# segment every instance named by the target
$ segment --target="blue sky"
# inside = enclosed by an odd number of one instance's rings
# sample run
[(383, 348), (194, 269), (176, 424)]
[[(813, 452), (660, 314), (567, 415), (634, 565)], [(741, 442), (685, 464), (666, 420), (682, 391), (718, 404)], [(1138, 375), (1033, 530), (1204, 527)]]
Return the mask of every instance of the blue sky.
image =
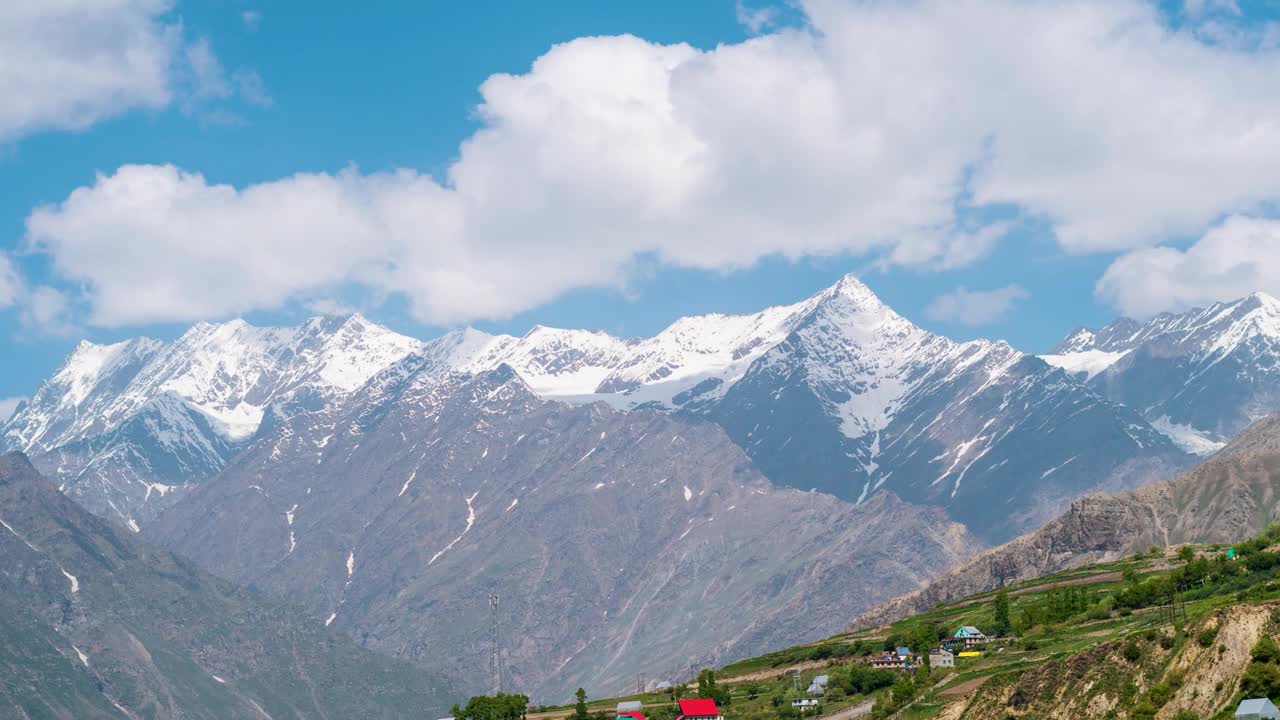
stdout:
[[(56, 85), (69, 96), (39, 118), (0, 116), (0, 247), (20, 277), (7, 308), (0, 309), (0, 398), (29, 394), (80, 338), (109, 341), (140, 334), (169, 338), (197, 319), (288, 323), (328, 306), (356, 308), (399, 331), (425, 338), (465, 322), (489, 331), (522, 333), (532, 324), (597, 328), (621, 335), (652, 335), (681, 314), (740, 312), (796, 300), (857, 272), (883, 299), (916, 323), (959, 339), (1007, 338), (1016, 347), (1043, 353), (1075, 326), (1103, 324), (1122, 311), (1143, 315), (1275, 287), (1254, 287), (1280, 272), (1270, 237), (1280, 144), (1229, 121), (1278, 110), (1275, 2), (1116, 3), (1082, 19), (1048, 3), (1042, 18), (1011, 8), (991, 10), (992, 18), (966, 17), (924, 2), (915, 18), (902, 11), (875, 14), (853, 3), (819, 0), (797, 6), (732, 1), (377, 3), (359, 8), (302, 2), (116, 0), (126, 30), (170, 38), (159, 84), (134, 86), (139, 100), (97, 100), (102, 109), (90, 120), (70, 118), (85, 102), (62, 82), (24, 84), (2, 73), (42, 77), (38, 52), (29, 67), (0, 72), (0, 90), (31, 93)], [(659, 61), (713, 67), (674, 100), (678, 118), (701, 111), (694, 130), (723, 157), (690, 180), (679, 162), (657, 179), (627, 164), (621, 170), (590, 168), (589, 187), (530, 216), (516, 211), (474, 242), (487, 250), (407, 250), (413, 234), (353, 262), (377, 265), (384, 254), (395, 273), (344, 275), (313, 287), (293, 276), (279, 293), (228, 283), (227, 295), (244, 296), (220, 305), (216, 286), (194, 308), (167, 314), (164, 302), (133, 313), (127, 292), (136, 288), (144, 305), (149, 279), (194, 264), (195, 275), (174, 280), (195, 285), (199, 277), (199, 251), (168, 261), (162, 249), (181, 243), (209, 215), (130, 209), (128, 193), (110, 193), (94, 177), (113, 177), (122, 167), (172, 165), (202, 177), (196, 191), (267, 185), (294, 199), (295, 173), (352, 174), (360, 213), (407, 168), (452, 190), (449, 169), (459, 163), (460, 145), (485, 129), (499, 128), (488, 155), (466, 161), (471, 186), (513, 192), (540, 185), (574, 189), (561, 174), (521, 177), (520, 185), (496, 182), (492, 173), (523, 175), (551, 152), (579, 150), (541, 115), (540, 87), (566, 82), (564, 73), (530, 72), (532, 63), (557, 44), (598, 35), (559, 54), (572, 70), (605, 70), (586, 88), (555, 88), (592, 111), (593, 93), (613, 88), (610, 63), (686, 42), (693, 50)], [(1159, 59), (1177, 41), (1185, 68), (1162, 63), (1164, 75), (1150, 79), (1162, 97), (1185, 96), (1204, 121), (1151, 140), (1155, 157), (1176, 157), (1165, 170), (1132, 178), (1137, 189), (1174, 178), (1169, 187), (1123, 203), (1099, 196), (1133, 190), (1122, 171), (1152, 167), (1113, 124), (1042, 110), (1043, 97), (1019, 87), (1052, 90), (1064, 109), (1134, 93), (1110, 78)], [(981, 45), (962, 41), (968, 27), (1072, 27), (1071, 22), (1132, 33), (1132, 45), (1086, 63), (1091, 35), (1063, 52), (1081, 51), (1080, 85), (1054, 73), (1063, 63), (1000, 78), (983, 69), (1009, 66), (1009, 57), (974, 59), (977, 72), (952, 78), (957, 58), (979, 57)], [(858, 174), (805, 146), (807, 130), (831, 124), (822, 113), (828, 87), (788, 100), (777, 91), (736, 104), (756, 76), (817, 61), (846, 108), (832, 137), (840, 142), (870, 127), (882, 142), (869, 157), (876, 171)], [(672, 228), (670, 244), (627, 238), (619, 249), (583, 260), (583, 247), (614, 242), (608, 221), (579, 226), (565, 219), (623, 199), (640, 183), (665, 213), (669, 186), (705, 181), (725, 207), (703, 217), (698, 199), (660, 227)], [(449, 278), (514, 257), (497, 287), (511, 285), (522, 261), (591, 265), (480, 308), (468, 298), (446, 297), (414, 268), (433, 268), (450, 251), (464, 258)], [(287, 262), (271, 246), (296, 226), (286, 215), (235, 210), (226, 235), (263, 249), (265, 263)], [(941, 295), (1016, 288), (1005, 304), (948, 315), (929, 309)], [(146, 272), (107, 276), (100, 260), (141, 244), (135, 233), (155, 233)], [(924, 22), (944, 48), (903, 56), (893, 36), (907, 20)], [(593, 139), (585, 155), (628, 152), (630, 117), (607, 116), (622, 129)], [(932, 107), (937, 87), (955, 92), (942, 106), (947, 112), (868, 117), (868, 106)], [(1181, 151), (1202, 141), (1209, 151), (1245, 136), (1260, 149), (1226, 160)], [(883, 37), (882, 66), (873, 78), (846, 51)], [(791, 190), (811, 177), (821, 193), (847, 182), (847, 209), (838, 193), (813, 200)], [(500, 88), (480, 92), (487, 78), (506, 72), (520, 79), (509, 93)], [(27, 226), (35, 208), (52, 207), (48, 223), (35, 235)], [(93, 211), (57, 206), (79, 188)], [(620, 236), (650, 215), (617, 214)], [(485, 217), (499, 216), (517, 201), (479, 206)], [(733, 227), (736, 207), (757, 211), (743, 227)], [(644, 42), (623, 48), (609, 36), (632, 34)], [(748, 228), (740, 261), (734, 258), (736, 237)], [(733, 107), (761, 112), (736, 123)], [(596, 197), (591, 190), (617, 180), (617, 189)], [(950, 260), (952, 248), (982, 249)], [(528, 217), (554, 218), (546, 231)], [(780, 79), (780, 89), (812, 78)], [(971, 240), (991, 228), (994, 241)], [(504, 246), (523, 229), (530, 238)]]

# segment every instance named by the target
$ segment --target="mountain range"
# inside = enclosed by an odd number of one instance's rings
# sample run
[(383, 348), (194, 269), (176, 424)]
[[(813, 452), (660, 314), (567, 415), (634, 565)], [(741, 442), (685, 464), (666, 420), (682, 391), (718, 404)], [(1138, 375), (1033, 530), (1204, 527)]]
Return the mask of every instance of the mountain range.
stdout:
[(1080, 328), (1063, 341), (1046, 360), (1067, 369), (1102, 395), (1131, 407), (1185, 449), (1202, 456), (1219, 449), (1252, 422), (1280, 409), (1280, 301), (1264, 293), (1255, 293), (1240, 300), (1178, 314), (1162, 313), (1143, 325), (1125, 317), (1099, 329)]
[[(83, 343), (0, 430), (2, 448), (22, 452), (76, 501), (221, 575), (299, 605), (372, 648), (437, 669), (467, 690), (490, 689), (488, 592), (501, 595), (505, 677), (545, 699), (563, 699), (574, 686), (615, 690), (641, 671), (675, 677), (695, 666), (831, 633), (860, 610), (921, 585), (984, 549), (1037, 527), (1092, 491), (1121, 491), (1175, 476), (1259, 414), (1280, 409), (1270, 374), (1277, 364), (1276, 301), (1261, 294), (1213, 308), (1073, 333), (1054, 353), (1037, 357), (992, 340), (954, 341), (911, 324), (851, 276), (801, 302), (751, 314), (684, 317), (651, 338), (625, 339), (598, 332), (536, 327), (521, 338), (462, 329), (422, 342), (356, 317), (317, 317), (295, 328), (257, 328), (241, 321), (197, 325), (172, 343), (140, 339), (104, 346)], [(1203, 413), (1189, 397), (1229, 398)]]
[(1037, 525), (1089, 489), (1126, 489), (1189, 466), (1192, 456), (1127, 405), (1108, 399), (1102, 389), (999, 341), (955, 342), (917, 327), (888, 307), (857, 279), (848, 277), (803, 302), (742, 316), (711, 315), (682, 318), (651, 339), (618, 339), (604, 333), (536, 327), (523, 337), (493, 336), (466, 328), (426, 342), (401, 336), (357, 316), (315, 318), (297, 328), (254, 328), (239, 320), (222, 325), (199, 324), (171, 344), (141, 339), (105, 346), (83, 343), (0, 431), (4, 449), (20, 451), (88, 508), (131, 525), (143, 524), (190, 485), (212, 476), (253, 440), (266, 415), (287, 417), (335, 402), (408, 355), (422, 359), (425, 373), (482, 372), (507, 363), (542, 398), (585, 404), (600, 401), (619, 409), (647, 408), (718, 422), (772, 482), (801, 489), (816, 489), (856, 503), (884, 488), (909, 501), (942, 507), (988, 542), (1001, 542)]
[(0, 456), (0, 644), (0, 716), (8, 718), (338, 718), (343, 717), (416, 718), (435, 712), (441, 717), (453, 692), (439, 677), (361, 648), (344, 635), (326, 630), (298, 608), (274, 604), (197, 569), (189, 561), (141, 543), (131, 534), (84, 511), (38, 474), (21, 454)]
[(981, 549), (982, 545), (941, 511), (909, 505), (884, 492), (856, 505), (825, 494), (778, 487), (767, 481), (718, 426), (650, 410), (623, 412), (603, 404), (573, 405), (540, 399), (508, 365), (476, 375), (432, 376), (429, 364), (416, 360), (379, 374), (352, 402), (275, 424), (213, 480), (202, 484), (142, 532), (218, 574), (306, 607), (335, 628), (347, 630), (368, 646), (445, 672), (457, 685), (477, 690), (492, 688), (490, 592), (499, 595), (504, 679), (537, 698), (569, 698), (576, 687), (609, 688), (632, 686), (637, 673), (676, 679), (759, 648), (785, 645), (792, 636), (827, 636), (868, 603), (908, 590)]

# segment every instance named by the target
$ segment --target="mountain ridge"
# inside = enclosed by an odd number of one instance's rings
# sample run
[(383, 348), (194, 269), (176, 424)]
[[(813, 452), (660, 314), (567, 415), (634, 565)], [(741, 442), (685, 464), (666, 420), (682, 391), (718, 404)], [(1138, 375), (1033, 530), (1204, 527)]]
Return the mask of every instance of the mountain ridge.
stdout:
[(228, 717), (419, 717), (424, 710), (442, 712), (453, 692), (436, 677), (358, 647), (348, 639), (298, 615), (297, 609), (279, 606), (195, 569), (191, 562), (138, 542), (133, 535), (83, 510), (40, 475), (22, 454), (0, 455), (0, 551), (6, 559), (0, 575), (0, 625), (5, 631), (0, 663), (0, 715), (12, 711), (16, 717), (80, 718), (85, 717), (223, 718)]
[(1090, 562), (1106, 562), (1153, 545), (1164, 547), (1184, 543), (1233, 543), (1261, 530), (1280, 517), (1280, 412), (1259, 420), (1220, 451), (1174, 480), (1154, 482), (1124, 493), (1091, 495), (1073, 502), (1069, 510), (1042, 527), (1001, 546), (989, 550), (916, 591), (868, 609), (852, 621), (851, 627), (873, 627), (970, 595), (987, 592), (1005, 584), (1031, 579)]

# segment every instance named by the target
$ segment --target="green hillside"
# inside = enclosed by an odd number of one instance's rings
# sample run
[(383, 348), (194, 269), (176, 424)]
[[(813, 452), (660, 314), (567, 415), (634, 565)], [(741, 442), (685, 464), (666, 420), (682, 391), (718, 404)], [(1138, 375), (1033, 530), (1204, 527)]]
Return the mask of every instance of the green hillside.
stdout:
[[(1215, 720), (1230, 717), (1241, 697), (1265, 695), (1280, 699), (1280, 525), (1275, 524), (1256, 539), (1233, 546), (1185, 546), (1177, 551), (1154, 549), (1114, 562), (1077, 568), (1006, 588), (1008, 628), (1001, 632), (996, 591), (939, 606), (886, 627), (850, 633), (740, 661), (716, 671), (725, 720), (758, 720), (800, 717), (790, 706), (819, 674), (832, 678), (817, 714), (914, 720), (1103, 719)], [(1000, 636), (984, 646), (977, 657), (956, 657), (954, 669), (921, 669), (914, 674), (867, 668), (866, 658), (902, 644), (924, 651), (966, 624)], [(695, 682), (668, 692), (629, 696), (644, 701), (648, 717), (664, 720), (674, 713), (672, 699), (699, 695)], [(612, 699), (592, 707), (611, 707)]]

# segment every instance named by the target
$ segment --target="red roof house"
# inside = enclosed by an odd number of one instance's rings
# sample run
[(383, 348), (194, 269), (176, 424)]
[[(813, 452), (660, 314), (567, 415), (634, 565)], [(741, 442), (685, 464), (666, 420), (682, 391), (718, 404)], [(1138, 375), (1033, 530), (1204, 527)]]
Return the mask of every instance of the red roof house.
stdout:
[(693, 720), (723, 720), (713, 699), (683, 699), (678, 701), (681, 715), (676, 719)]

